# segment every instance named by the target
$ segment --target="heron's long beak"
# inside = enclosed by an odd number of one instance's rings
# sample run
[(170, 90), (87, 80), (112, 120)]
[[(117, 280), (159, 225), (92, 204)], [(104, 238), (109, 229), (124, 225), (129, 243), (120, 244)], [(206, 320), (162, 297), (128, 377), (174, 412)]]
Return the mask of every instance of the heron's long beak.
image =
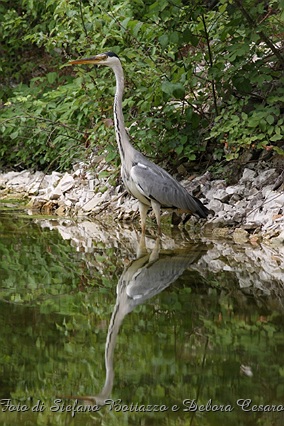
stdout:
[(99, 64), (107, 59), (107, 55), (103, 54), (99, 54), (97, 55), (92, 57), (79, 59), (68, 62), (68, 65), (87, 64)]

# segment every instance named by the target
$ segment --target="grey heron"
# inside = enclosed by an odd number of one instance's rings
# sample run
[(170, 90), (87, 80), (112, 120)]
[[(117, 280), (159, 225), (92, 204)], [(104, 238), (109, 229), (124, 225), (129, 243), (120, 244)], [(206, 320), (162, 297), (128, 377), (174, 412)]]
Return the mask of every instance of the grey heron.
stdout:
[(193, 214), (201, 218), (206, 218), (209, 212), (199, 199), (189, 194), (187, 190), (175, 179), (167, 172), (159, 166), (150, 161), (141, 153), (134, 148), (131, 143), (125, 127), (122, 107), (122, 103), (124, 87), (124, 72), (119, 58), (114, 52), (106, 52), (95, 56), (81, 59), (69, 61), (69, 65), (86, 64), (104, 65), (111, 68), (115, 74), (116, 82), (116, 89), (113, 108), (116, 138), (121, 160), (121, 174), (123, 182), (128, 192), (138, 200), (141, 223), (142, 233), (145, 233), (146, 222), (146, 218), (149, 208), (153, 209), (158, 227), (159, 233), (161, 230), (161, 219), (160, 221), (161, 208), (174, 209)]

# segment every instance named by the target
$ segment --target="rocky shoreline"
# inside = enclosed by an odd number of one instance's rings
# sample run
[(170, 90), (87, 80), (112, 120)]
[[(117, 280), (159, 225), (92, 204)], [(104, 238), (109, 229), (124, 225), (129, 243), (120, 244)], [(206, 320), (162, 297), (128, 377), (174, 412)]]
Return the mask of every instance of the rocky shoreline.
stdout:
[[(261, 167), (248, 167), (244, 168), (238, 183), (233, 185), (227, 185), (224, 179), (212, 180), (209, 172), (195, 178), (182, 181), (183, 185), (192, 193), (198, 196), (201, 200), (214, 214), (206, 221), (201, 221), (201, 228), (206, 234), (210, 233), (213, 238), (223, 238), (230, 237), (238, 244), (249, 242), (256, 245), (259, 240), (264, 240), (275, 246), (284, 247), (284, 175), (274, 168)], [(26, 198), (28, 208), (35, 212), (45, 214), (53, 214), (58, 216), (95, 217), (102, 219), (110, 216), (122, 221), (133, 221), (139, 218), (137, 201), (127, 194), (114, 170), (100, 157), (92, 171), (83, 163), (77, 164), (72, 172), (66, 173), (53, 172), (49, 174), (28, 171), (0, 173), (0, 199)], [(192, 217), (188, 223), (187, 228), (196, 223), (196, 219)], [(168, 220), (168, 216), (164, 215), (164, 220)]]

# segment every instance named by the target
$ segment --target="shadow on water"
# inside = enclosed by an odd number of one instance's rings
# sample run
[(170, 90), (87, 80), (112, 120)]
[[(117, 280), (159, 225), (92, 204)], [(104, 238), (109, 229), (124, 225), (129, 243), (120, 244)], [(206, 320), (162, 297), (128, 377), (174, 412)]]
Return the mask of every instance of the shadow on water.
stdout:
[(233, 425), (279, 425), (283, 423), (284, 380), (283, 357), (284, 342), (282, 253), (265, 246), (240, 246), (220, 240), (215, 241), (186, 234), (169, 232), (157, 239), (149, 235), (143, 240), (132, 227), (107, 226), (89, 221), (74, 222), (68, 219), (28, 218), (20, 213), (8, 211), (0, 216), (0, 342), (1, 424), (84, 425), (98, 424), (173, 425), (216, 425), (224, 422)]

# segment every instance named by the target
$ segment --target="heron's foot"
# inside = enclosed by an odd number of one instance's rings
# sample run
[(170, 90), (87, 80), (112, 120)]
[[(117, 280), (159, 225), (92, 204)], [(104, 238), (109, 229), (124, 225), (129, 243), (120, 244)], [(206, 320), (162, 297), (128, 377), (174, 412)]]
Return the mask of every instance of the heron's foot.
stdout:
[(177, 214), (174, 210), (172, 213), (171, 222), (171, 223), (173, 226), (177, 226), (182, 222), (182, 218), (181, 215)]

